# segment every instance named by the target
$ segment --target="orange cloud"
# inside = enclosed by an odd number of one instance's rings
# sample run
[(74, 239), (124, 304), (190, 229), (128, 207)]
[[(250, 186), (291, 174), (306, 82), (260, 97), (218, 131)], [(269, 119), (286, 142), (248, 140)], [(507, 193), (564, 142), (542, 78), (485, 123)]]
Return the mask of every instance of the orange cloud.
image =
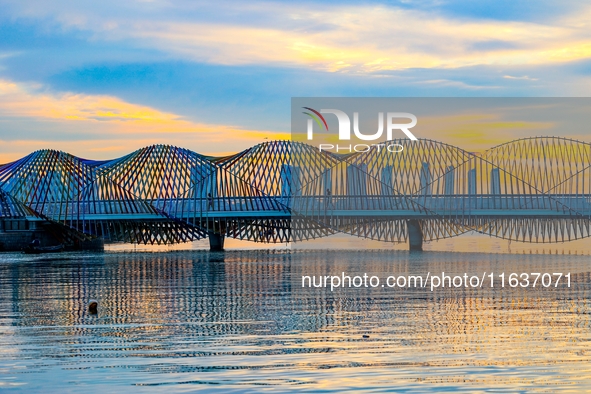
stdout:
[[(247, 148), (268, 138), (274, 139), (289, 138), (289, 134), (258, 130), (246, 130), (236, 126), (198, 123), (186, 119), (179, 115), (127, 102), (113, 96), (75, 94), (71, 93), (53, 94), (43, 92), (39, 86), (18, 84), (10, 81), (0, 80), (0, 117), (5, 125), (3, 135), (0, 135), (0, 163), (5, 163), (19, 158), (34, 150), (49, 148), (63, 150), (82, 157), (101, 159), (117, 157), (144, 146), (157, 143), (171, 144), (191, 149), (204, 154), (224, 154), (233, 153)], [(17, 130), (25, 129), (22, 122), (23, 118), (36, 125), (35, 134), (18, 131), (21, 135), (11, 134), (9, 129), (10, 119), (18, 124)], [(56, 138), (56, 134), (62, 134), (61, 138)]]

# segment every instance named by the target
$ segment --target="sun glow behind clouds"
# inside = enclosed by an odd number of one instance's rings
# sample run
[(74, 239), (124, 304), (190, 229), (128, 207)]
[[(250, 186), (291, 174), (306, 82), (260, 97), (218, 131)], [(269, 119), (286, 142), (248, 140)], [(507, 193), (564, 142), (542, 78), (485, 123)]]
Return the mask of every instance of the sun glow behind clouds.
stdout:
[(0, 114), (4, 116), (23, 117), (32, 117), (52, 119), (115, 121), (138, 123), (147, 123), (168, 124), (182, 121), (179, 116), (159, 111), (148, 107), (127, 103), (115, 97), (107, 96), (96, 96), (70, 93), (54, 94), (44, 93), (40, 91), (35, 92), (34, 85), (28, 86), (0, 79)]
[[(0, 80), (0, 117), (3, 121), (4, 131), (0, 140), (0, 163), (5, 163), (19, 158), (37, 149), (51, 148), (68, 151), (79, 156), (96, 159), (111, 158), (150, 144), (159, 143), (178, 145), (204, 153), (217, 154), (228, 154), (247, 148), (269, 136), (274, 139), (289, 138), (288, 134), (275, 133), (255, 130), (245, 130), (235, 126), (197, 123), (175, 114), (161, 111), (149, 107), (126, 102), (116, 97), (101, 95), (92, 95), (68, 93), (55, 94), (44, 91), (42, 86), (18, 84), (10, 81)], [(11, 124), (32, 120), (36, 126), (28, 135), (7, 132)]]

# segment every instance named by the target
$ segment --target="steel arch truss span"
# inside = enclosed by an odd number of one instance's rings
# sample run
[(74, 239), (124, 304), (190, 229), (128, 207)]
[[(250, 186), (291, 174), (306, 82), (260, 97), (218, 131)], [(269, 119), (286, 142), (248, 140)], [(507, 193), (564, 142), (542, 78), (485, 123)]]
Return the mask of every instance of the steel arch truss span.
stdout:
[(416, 222), (425, 241), (455, 236), (471, 231), (522, 242), (561, 242), (587, 237), (591, 234), (591, 144), (555, 137), (535, 137), (508, 142), (477, 155), (447, 144), (429, 140), (394, 140), (405, 148), (396, 154), (375, 145), (367, 152), (345, 155), (331, 154), (301, 143), (276, 141), (260, 144), (234, 155), (219, 158), (204, 156), (185, 149), (162, 145), (149, 146), (118, 159), (107, 161), (85, 160), (60, 151), (40, 150), (14, 162), (0, 166), (0, 219), (23, 218), (50, 222), (53, 227), (80, 238), (103, 237), (107, 240), (149, 244), (169, 244), (201, 239), (213, 233), (250, 241), (270, 243), (297, 241), (344, 233), (387, 242), (404, 242), (408, 240), (408, 221)]

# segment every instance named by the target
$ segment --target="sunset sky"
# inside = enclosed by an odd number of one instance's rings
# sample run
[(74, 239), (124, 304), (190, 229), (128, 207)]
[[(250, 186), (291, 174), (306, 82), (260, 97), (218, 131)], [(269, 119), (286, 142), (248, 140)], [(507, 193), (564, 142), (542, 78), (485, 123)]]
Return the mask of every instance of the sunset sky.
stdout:
[[(292, 96), (434, 96), (438, 97), (589, 96), (591, 89), (591, 3), (578, 1), (556, 1), (518, 2), (505, 0), (461, 1), (422, 0), (414, 1), (248, 1), (127, 1), (75, 2), (59, 0), (0, 0), (0, 163), (12, 161), (40, 148), (58, 149), (86, 158), (106, 159), (118, 157), (151, 143), (173, 144), (211, 155), (236, 152), (268, 139), (288, 139), (290, 134), (290, 104)], [(444, 135), (420, 135), (450, 143), (467, 142), (466, 135), (462, 130)], [(495, 132), (480, 135), (474, 145), (497, 144)]]

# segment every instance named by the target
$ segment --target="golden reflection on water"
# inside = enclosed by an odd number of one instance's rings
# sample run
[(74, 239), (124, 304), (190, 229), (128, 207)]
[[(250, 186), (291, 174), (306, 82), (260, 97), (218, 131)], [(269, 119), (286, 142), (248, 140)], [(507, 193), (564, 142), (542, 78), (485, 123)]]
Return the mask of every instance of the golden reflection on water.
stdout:
[[(425, 251), (458, 252), (476, 252), (503, 254), (544, 254), (567, 255), (591, 255), (591, 243), (588, 238), (562, 243), (528, 243), (511, 241), (473, 232), (469, 232), (458, 236), (424, 243), (423, 247)], [(330, 236), (296, 243), (278, 244), (269, 244), (226, 238), (225, 243), (226, 250), (347, 250), (376, 250), (405, 251), (409, 249), (407, 243), (396, 244), (378, 241), (342, 234), (337, 234)], [(122, 244), (106, 244), (106, 250), (114, 252), (164, 252), (197, 250), (208, 251), (210, 242), (206, 239), (197, 241), (171, 245), (144, 245)]]
[[(120, 390), (137, 384), (147, 390), (189, 390), (219, 388), (258, 392), (261, 387), (307, 390), (384, 390), (400, 388), (431, 392), (494, 389), (544, 391), (566, 390), (579, 391), (589, 387), (591, 351), (589, 326), (590, 272), (587, 256), (523, 255), (433, 252), (415, 253), (367, 250), (345, 252), (314, 250), (310, 251), (242, 251), (222, 253), (188, 252), (148, 253), (67, 254), (45, 257), (4, 254), (0, 259), (0, 391), (5, 387), (39, 390), (48, 387), (82, 388), (86, 391)], [(361, 274), (365, 272), (379, 277), (444, 272), (451, 274), (493, 272), (572, 272), (572, 286), (546, 289), (425, 289), (300, 289), (300, 275)], [(88, 314), (85, 303), (92, 298), (99, 300), (99, 315)]]

